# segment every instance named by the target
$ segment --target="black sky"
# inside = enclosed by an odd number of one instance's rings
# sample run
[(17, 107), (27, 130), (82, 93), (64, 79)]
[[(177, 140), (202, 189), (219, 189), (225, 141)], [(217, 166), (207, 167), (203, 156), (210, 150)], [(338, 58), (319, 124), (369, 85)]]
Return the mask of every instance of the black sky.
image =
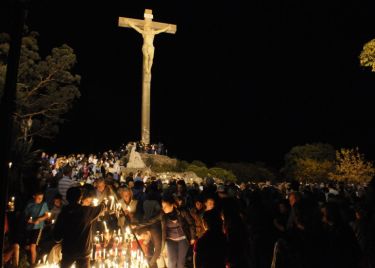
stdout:
[[(177, 24), (177, 35), (161, 34), (155, 38), (155, 57), (152, 72), (152, 141), (164, 141), (171, 154), (186, 160), (200, 159), (209, 163), (220, 161), (261, 161), (274, 165), (281, 164), (285, 153), (293, 146), (314, 142), (327, 142), (337, 147), (358, 147), (370, 158), (375, 159), (375, 105), (375, 74), (359, 66), (358, 56), (364, 43), (375, 37), (374, 13), (375, 1), (322, 1), (291, 0), (241, 1), (117, 1), (46, 1), (31, 8), (28, 20), (29, 28), (40, 33), (39, 45), (44, 56), (54, 47), (66, 43), (75, 49), (78, 59), (76, 70), (82, 77), (81, 90), (82, 96), (68, 116), (69, 122), (64, 124), (55, 142), (44, 145), (47, 150), (62, 152), (94, 152), (117, 147), (123, 142), (140, 139), (142, 38), (133, 30), (116, 27), (118, 16), (124, 16), (142, 19), (144, 8), (153, 8), (154, 20)], [(10, 20), (9, 9), (3, 8), (0, 12), (1, 32), (8, 29)]]

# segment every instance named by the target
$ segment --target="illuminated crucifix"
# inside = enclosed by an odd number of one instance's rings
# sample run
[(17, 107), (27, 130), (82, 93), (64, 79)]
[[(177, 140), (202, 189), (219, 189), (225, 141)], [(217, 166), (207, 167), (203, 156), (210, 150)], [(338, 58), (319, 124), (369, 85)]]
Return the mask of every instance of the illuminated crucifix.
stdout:
[(143, 57), (143, 71), (142, 94), (142, 109), (141, 138), (143, 143), (148, 144), (150, 143), (150, 99), (151, 91), (150, 93), (151, 79), (151, 68), (153, 63), (154, 53), (154, 49), (153, 42), (155, 35), (164, 32), (174, 34), (176, 31), (176, 25), (156, 22), (151, 21), (153, 20), (152, 10), (146, 9), (144, 15), (144, 20), (132, 19), (133, 18), (120, 17), (118, 23), (120, 27), (125, 27), (132, 28), (141, 34), (143, 38), (143, 45), (142, 49)]

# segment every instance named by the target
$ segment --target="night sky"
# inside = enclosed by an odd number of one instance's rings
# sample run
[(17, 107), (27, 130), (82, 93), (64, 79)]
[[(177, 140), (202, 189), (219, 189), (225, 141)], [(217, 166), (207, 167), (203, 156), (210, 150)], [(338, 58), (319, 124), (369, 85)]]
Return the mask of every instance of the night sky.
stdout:
[[(75, 50), (79, 61), (74, 71), (82, 76), (81, 87), (82, 96), (66, 117), (69, 121), (61, 126), (61, 131), (55, 141), (43, 144), (45, 149), (62, 153), (75, 152), (95, 152), (118, 147), (121, 143), (140, 139), (142, 40), (140, 34), (130, 28), (118, 28), (117, 21), (119, 16), (142, 19), (145, 7), (153, 9), (155, 21), (177, 24), (177, 35), (161, 34), (156, 36), (154, 44), (156, 48), (152, 71), (151, 138), (154, 142), (163, 141), (171, 155), (188, 160), (199, 159), (211, 164), (220, 161), (262, 161), (275, 166), (282, 165), (284, 155), (292, 146), (315, 142), (328, 142), (337, 148), (358, 146), (370, 159), (375, 159), (375, 74), (359, 66), (358, 57), (364, 44), (375, 37), (374, 1), (305, 0), (227, 1), (110, 1), (46, 1), (31, 8), (27, 23), (30, 29), (40, 32), (39, 45), (44, 56), (53, 48), (66, 43)], [(9, 8), (0, 8), (0, 31), (8, 31), (10, 23)]]

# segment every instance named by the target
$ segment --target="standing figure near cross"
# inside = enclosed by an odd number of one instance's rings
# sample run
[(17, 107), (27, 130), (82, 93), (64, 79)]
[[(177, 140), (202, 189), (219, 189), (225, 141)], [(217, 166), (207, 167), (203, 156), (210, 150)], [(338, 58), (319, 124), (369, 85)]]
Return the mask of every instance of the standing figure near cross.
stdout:
[(174, 34), (176, 31), (176, 25), (170, 24), (161, 23), (152, 21), (153, 17), (152, 10), (146, 9), (144, 15), (144, 20), (140, 20), (136, 19), (121, 17), (119, 19), (119, 26), (124, 27), (133, 28), (142, 35), (143, 39), (143, 45), (142, 49), (143, 57), (143, 72), (142, 95), (142, 122), (141, 141), (145, 144), (150, 144), (150, 97), (151, 75), (151, 68), (153, 63), (154, 53), (155, 48), (154, 47), (153, 42), (155, 35), (164, 32)]

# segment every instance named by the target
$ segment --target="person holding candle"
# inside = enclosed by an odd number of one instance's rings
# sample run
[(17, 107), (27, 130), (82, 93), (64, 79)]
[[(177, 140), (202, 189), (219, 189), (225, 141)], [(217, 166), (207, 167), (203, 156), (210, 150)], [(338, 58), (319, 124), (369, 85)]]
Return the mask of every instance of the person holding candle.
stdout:
[(105, 178), (101, 177), (99, 178), (98, 178), (95, 184), (96, 188), (96, 197), (99, 201), (99, 203), (103, 201), (105, 199), (109, 200), (109, 198), (111, 195), (112, 194), (110, 189), (106, 184)]
[(39, 243), (43, 229), (45, 224), (44, 222), (48, 217), (48, 206), (43, 200), (44, 195), (42, 191), (36, 191), (33, 196), (33, 200), (27, 205), (24, 211), (24, 218), (27, 223), (26, 228), (26, 243), (29, 247), (31, 255), (31, 263), (33, 266), (36, 262), (37, 252), (37, 246)]
[(134, 200), (132, 190), (129, 188), (122, 187), (119, 189), (119, 193), (121, 197), (119, 203), (121, 206), (120, 208), (125, 214), (118, 219), (118, 222), (119, 226), (123, 227), (127, 224), (129, 224), (135, 220), (134, 216), (138, 213), (139, 210), (137, 208), (138, 203), (137, 200)]
[(62, 195), (58, 193), (58, 194), (55, 195), (53, 199), (53, 206), (51, 210), (50, 209), (51, 214), (50, 221), (55, 220), (56, 220), (58, 216), (61, 211), (63, 204), (62, 199)]
[(67, 192), (67, 199), (69, 203), (61, 212), (55, 224), (54, 235), (56, 241), (62, 241), (62, 255), (61, 268), (69, 268), (75, 261), (77, 268), (83, 267), (87, 268), (90, 267), (90, 255), (92, 247), (92, 228), (93, 222), (97, 219), (104, 209), (104, 205), (103, 201), (98, 207), (84, 206), (80, 205), (82, 194), (80, 187), (72, 187)]

